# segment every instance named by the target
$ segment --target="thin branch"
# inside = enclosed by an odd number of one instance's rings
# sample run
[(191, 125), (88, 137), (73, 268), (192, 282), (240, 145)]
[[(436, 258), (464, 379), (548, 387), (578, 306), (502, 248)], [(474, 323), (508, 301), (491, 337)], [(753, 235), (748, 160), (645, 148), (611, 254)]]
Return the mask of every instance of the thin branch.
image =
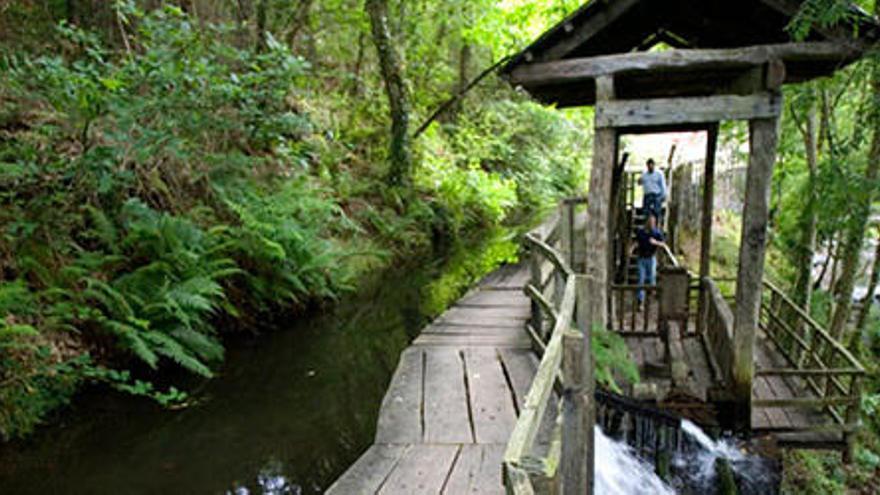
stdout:
[(452, 97), (442, 104), (414, 133), (413, 137), (417, 138), (438, 118), (446, 111), (454, 105), (474, 87), (482, 81), (486, 77), (494, 72), (501, 66), (514, 56), (510, 55), (501, 59), (490, 67), (486, 69)]

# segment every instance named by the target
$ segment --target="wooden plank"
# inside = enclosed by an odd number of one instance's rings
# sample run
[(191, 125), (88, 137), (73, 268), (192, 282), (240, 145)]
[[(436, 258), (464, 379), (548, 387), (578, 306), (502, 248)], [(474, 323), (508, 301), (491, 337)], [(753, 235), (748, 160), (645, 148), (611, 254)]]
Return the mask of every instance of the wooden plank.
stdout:
[(597, 128), (625, 128), (631, 126), (643, 126), (688, 123), (709, 123), (724, 120), (768, 119), (780, 115), (782, 107), (782, 97), (775, 93), (769, 92), (743, 96), (737, 95), (726, 95), (702, 97), (672, 98), (662, 98), (638, 100), (621, 100), (596, 103), (595, 119)]
[(421, 408), (422, 402), (423, 353), (421, 349), (407, 348), (401, 355), (400, 362), (384, 397), (380, 411), (375, 442), (380, 443), (396, 443), (401, 444), (421, 442), (422, 436)]
[(471, 335), (498, 336), (519, 335), (523, 331), (521, 326), (516, 327), (504, 326), (497, 327), (489, 326), (477, 326), (451, 325), (439, 323), (430, 325), (422, 330), (421, 335), (433, 334), (436, 335)]
[(506, 319), (523, 322), (530, 316), (530, 310), (527, 305), (517, 306), (485, 307), (464, 307), (456, 305), (450, 308), (440, 316), (440, 320), (467, 320), (475, 318), (488, 319)]
[(413, 346), (419, 347), (426, 346), (451, 346), (460, 348), (469, 347), (486, 347), (517, 348), (527, 349), (531, 348), (531, 341), (523, 331), (517, 334), (505, 335), (449, 335), (427, 334), (420, 336), (413, 342)]
[(505, 445), (495, 444), (490, 445), (463, 445), (460, 453), (442, 493), (450, 495), (477, 494), (484, 494), (499, 495), (504, 493), (504, 487), (502, 483), (502, 460)]
[[(514, 85), (532, 86), (580, 82), (612, 75), (632, 75), (642, 73), (672, 73), (711, 72), (721, 70), (745, 70), (777, 60), (785, 62), (805, 62), (810, 61), (829, 62), (838, 61), (843, 63), (857, 59), (860, 51), (834, 42), (793, 42), (779, 44), (720, 49), (679, 49), (660, 52), (638, 52), (579, 58), (519, 65), (511, 72), (510, 79)], [(788, 82), (793, 82), (792, 77), (788, 77)]]
[[(754, 410), (763, 411), (766, 415), (770, 426), (775, 428), (782, 427), (792, 427), (792, 422), (784, 411), (778, 408), (765, 408), (755, 407)], [(777, 396), (767, 382), (766, 378), (757, 378), (754, 383), (755, 401), (768, 400), (772, 400), (777, 398)]]
[(528, 307), (529, 302), (527, 297), (520, 292), (509, 290), (480, 289), (469, 294), (458, 301), (457, 305), (463, 306), (485, 305), (502, 306)]
[(482, 444), (494, 443), (503, 444), (507, 442), (513, 429), (516, 419), (513, 393), (508, 385), (499, 360), (494, 349), (469, 348), (465, 350), (465, 363), (467, 372), (470, 403), (473, 418), (476, 442)]
[(458, 350), (446, 347), (430, 348), (425, 350), (424, 407), (424, 443), (468, 443), (474, 441), (468, 409), (468, 400), (465, 382), (463, 358)]
[(357, 493), (375, 493), (407, 450), (407, 446), (399, 445), (376, 444), (371, 446), (327, 491), (327, 495), (345, 495)]
[(522, 411), (525, 400), (525, 397), (528, 392), (537, 370), (538, 363), (536, 358), (532, 352), (526, 350), (510, 349), (499, 349), (498, 352), (508, 376), (512, 384), (517, 406), (517, 411)]
[(406, 452), (379, 491), (379, 494), (395, 495), (408, 494), (406, 495), (429, 494), (434, 495), (439, 493), (448, 475), (459, 450), (459, 445), (441, 445), (421, 444), (414, 445)]
[(512, 290), (520, 289), (527, 283), (529, 275), (528, 267), (523, 264), (517, 264), (515, 265), (507, 265), (503, 266), (494, 272), (488, 275), (479, 283), (479, 287), (484, 288), (489, 288), (497, 290), (514, 289)]
[(713, 386), (712, 378), (714, 375), (703, 347), (698, 336), (694, 335), (686, 338), (682, 341), (690, 369), (695, 370), (690, 377), (695, 388), (701, 397), (706, 397), (706, 391)]
[(434, 323), (446, 325), (467, 326), (479, 326), (500, 327), (523, 328), (525, 320), (520, 318), (498, 317), (489, 317), (478, 314), (463, 315), (458, 314), (456, 315), (444, 315), (436, 319)]

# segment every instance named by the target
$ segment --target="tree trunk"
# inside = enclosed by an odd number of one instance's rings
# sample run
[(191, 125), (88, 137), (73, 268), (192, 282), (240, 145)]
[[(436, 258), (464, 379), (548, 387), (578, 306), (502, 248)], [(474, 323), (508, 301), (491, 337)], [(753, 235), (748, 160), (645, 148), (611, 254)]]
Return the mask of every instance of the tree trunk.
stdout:
[(409, 132), (410, 107), (407, 89), (403, 78), (401, 62), (392, 40), (388, 24), (388, 9), (387, 0), (367, 0), (365, 5), (371, 24), (373, 41), (377, 50), (381, 71), (389, 104), (392, 123), (389, 155), (390, 167), (387, 180), (393, 185), (405, 186), (409, 185), (412, 166), (411, 143)]
[[(880, 170), (880, 130), (878, 130), (880, 111), (877, 107), (880, 100), (880, 66), (875, 60), (871, 78), (871, 88), (872, 100), (869, 104), (869, 113), (865, 123), (870, 125), (872, 136), (864, 178), (864, 182), (869, 188), (864, 195), (854, 202), (853, 220), (848, 226), (845, 243), (841, 276), (836, 286), (835, 297), (837, 303), (832, 317), (830, 331), (831, 335), (839, 340), (843, 339), (852, 304), (852, 296), (860, 260), (860, 255), (870, 215), (872, 202), (875, 197), (875, 186)], [(880, 11), (879, 2), (874, 11)]]
[(259, 51), (265, 50), (266, 46), (267, 20), (268, 0), (258, 0), (256, 6), (256, 11), (255, 15), (256, 19), (255, 44), (255, 48)]
[[(458, 64), (458, 79), (456, 85), (454, 94), (461, 95), (465, 92), (470, 81), (469, 70), (472, 52), (472, 47), (468, 42), (463, 40), (459, 51)], [(451, 106), (446, 117), (451, 121), (454, 120), (458, 113), (462, 110), (464, 98), (459, 98), (454, 105)]]
[(817, 235), (816, 180), (818, 167), (816, 129), (817, 121), (815, 106), (811, 105), (806, 118), (802, 133), (809, 174), (807, 189), (807, 200), (804, 210), (801, 215), (800, 222), (801, 237), (796, 254), (795, 269), (797, 276), (794, 293), (794, 299), (796, 303), (807, 311), (809, 311), (812, 293), (812, 269)]
[(829, 267), (831, 260), (833, 256), (834, 240), (834, 236), (828, 239), (826, 250), (826, 255), (819, 274), (812, 287), (812, 291), (819, 290), (821, 287)]
[(65, 4), (66, 8), (66, 20), (71, 24), (77, 26), (79, 22), (78, 10), (76, 6), (76, 0), (66, 0)]
[(358, 49), (353, 72), (351, 94), (354, 98), (360, 96), (362, 92), (362, 86), (361, 75), (365, 54), (365, 35), (362, 31), (358, 37)]

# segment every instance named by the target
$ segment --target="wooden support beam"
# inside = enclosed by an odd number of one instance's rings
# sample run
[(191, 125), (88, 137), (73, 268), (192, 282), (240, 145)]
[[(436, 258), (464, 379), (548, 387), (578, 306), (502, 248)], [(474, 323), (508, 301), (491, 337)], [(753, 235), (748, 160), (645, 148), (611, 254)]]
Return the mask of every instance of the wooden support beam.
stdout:
[(742, 224), (734, 320), (734, 359), (732, 375), (739, 420), (746, 426), (750, 426), (752, 385), (754, 374), (754, 348), (762, 294), (766, 242), (769, 217), (771, 183), (778, 139), (778, 118), (750, 120), (750, 150)]
[(789, 62), (836, 63), (844, 64), (857, 59), (862, 51), (840, 43), (830, 42), (792, 42), (783, 44), (763, 45), (740, 48), (712, 49), (679, 49), (662, 52), (638, 52), (582, 58), (576, 58), (520, 65), (511, 72), (510, 80), (514, 85), (533, 86), (579, 82), (609, 75), (633, 75), (643, 73), (661, 74), (680, 72), (708, 72), (746, 70), (776, 61)]
[(746, 95), (764, 91), (776, 91), (780, 89), (784, 83), (787, 75), (784, 62), (778, 59), (774, 59), (744, 72), (737, 78), (732, 81), (725, 87), (717, 91), (718, 94), (735, 94)]
[[(711, 261), (710, 254), (711, 250), (714, 196), (714, 180), (718, 132), (718, 122), (707, 132), (707, 141), (703, 187), (701, 219), (701, 240), (699, 278), (701, 282), (711, 275)], [(705, 327), (706, 304), (708, 303), (708, 295), (705, 287), (701, 287), (700, 295), (698, 301), (698, 317), (697, 322), (698, 332), (704, 331)]]
[(579, 26), (575, 27), (571, 24), (563, 24), (565, 30), (568, 34), (565, 38), (545, 51), (541, 56), (542, 61), (556, 60), (563, 58), (610, 24), (626, 13), (640, 2), (640, 0), (618, 0), (611, 2), (600, 2), (600, 8), (604, 8)]
[[(598, 281), (598, 290), (589, 294), (588, 306), (597, 310), (589, 316), (588, 323), (592, 329), (597, 325), (607, 329), (607, 298), (610, 282), (608, 261), (609, 257), (609, 219), (612, 176), (616, 155), (617, 131), (610, 128), (600, 128), (596, 128), (594, 140), (593, 164), (590, 175), (590, 184), (588, 196), (588, 209), (586, 230), (591, 234), (587, 237), (586, 274)], [(610, 77), (602, 77), (597, 80), (597, 93), (603, 103), (614, 98), (614, 80)]]
[(730, 120), (768, 119), (777, 117), (781, 113), (782, 101), (780, 94), (769, 92), (744, 96), (725, 95), (721, 96), (614, 101), (597, 101), (595, 114), (596, 128), (620, 128), (644, 126), (663, 126), (672, 124), (703, 123)]

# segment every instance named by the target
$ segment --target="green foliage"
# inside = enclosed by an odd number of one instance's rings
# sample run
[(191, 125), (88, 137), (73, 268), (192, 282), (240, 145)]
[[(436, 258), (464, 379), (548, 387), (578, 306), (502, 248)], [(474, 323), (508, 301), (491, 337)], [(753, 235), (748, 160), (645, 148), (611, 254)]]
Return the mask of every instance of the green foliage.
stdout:
[(838, 455), (834, 453), (793, 450), (787, 452), (783, 459), (783, 470), (782, 493), (786, 494), (821, 495), (843, 495), (846, 491), (843, 481), (843, 473)]
[(638, 368), (633, 360), (629, 355), (629, 350), (624, 340), (620, 335), (596, 325), (592, 328), (591, 339), (593, 356), (595, 360), (595, 378), (597, 382), (620, 394), (621, 389), (616, 378), (621, 378), (629, 383), (638, 383), (640, 379)]
[(505, 263), (517, 263), (519, 246), (511, 234), (499, 229), (487, 236), (486, 240), (474, 246), (466, 243), (457, 247), (451, 257), (445, 264), (452, 268), (445, 271), (441, 277), (424, 287), (420, 304), (422, 313), (429, 316), (434, 317), (438, 315), (463, 295), (466, 290), (477, 282), (483, 276)]
[[(300, 20), (292, 1), (272, 0), (262, 33), (233, 4), (197, 1), (198, 19), (169, 4), (147, 10), (143, 1), (77, 3), (76, 13), (63, 2), (17, 2), (0, 8), (0, 432), (7, 437), (24, 435), (84, 383), (99, 383), (168, 405), (186, 400), (175, 388), (160, 392), (149, 381), (149, 369), (176, 366), (205, 377), (213, 375), (224, 354), (221, 329), (254, 328), (269, 315), (336, 297), (353, 285), (354, 271), (387, 263), (390, 253), (401, 256), (515, 224), (585, 185), (586, 127), (577, 119), (524, 100), (499, 81), (487, 81), (419, 141), (413, 191), (388, 189), (380, 164), (387, 137), (386, 113), (362, 7), (348, 0), (331, 0)], [(395, 34), (400, 36), (414, 103), (414, 122), (448, 97), (462, 75), (449, 53), (458, 53), (462, 42), (473, 45), (472, 68), (486, 64), (576, 7), (578, 2), (481, 2), (401, 2), (394, 6)], [(478, 275), (516, 256), (516, 245), (507, 237), (430, 289), (429, 312), (446, 304)], [(146, 371), (136, 374), (126, 369), (137, 363)], [(421, 15), (400, 15), (405, 7)], [(321, 22), (334, 28), (318, 33)]]

